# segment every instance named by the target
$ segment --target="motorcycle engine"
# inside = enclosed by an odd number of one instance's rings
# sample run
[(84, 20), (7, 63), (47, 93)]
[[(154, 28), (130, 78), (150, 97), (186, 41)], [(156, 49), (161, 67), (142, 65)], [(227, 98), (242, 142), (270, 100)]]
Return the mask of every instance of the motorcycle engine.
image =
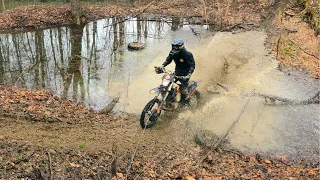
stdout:
[(171, 90), (166, 100), (165, 109), (169, 110), (173, 110), (177, 108), (178, 106), (178, 102), (175, 101), (175, 97), (176, 93), (175, 94), (175, 89)]

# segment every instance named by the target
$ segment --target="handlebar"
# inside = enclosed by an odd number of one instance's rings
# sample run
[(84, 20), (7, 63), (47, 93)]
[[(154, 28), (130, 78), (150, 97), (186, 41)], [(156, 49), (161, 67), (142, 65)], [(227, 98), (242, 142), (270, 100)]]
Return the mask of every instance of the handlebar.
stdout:
[[(163, 73), (167, 73), (171, 74), (173, 72), (169, 70), (167, 70), (167, 69), (163, 67), (162, 69)], [(156, 70), (160, 67), (157, 66), (154, 66), (156, 72), (158, 71)]]
[[(187, 77), (185, 76), (178, 76), (174, 74), (175, 73), (171, 71), (166, 69), (166, 68), (163, 67), (161, 70), (162, 72), (159, 73), (163, 73), (173, 74), (176, 79), (181, 78), (179, 79), (183, 79)], [(156, 73), (158, 73), (157, 71), (159, 67), (158, 66), (154, 66)]]

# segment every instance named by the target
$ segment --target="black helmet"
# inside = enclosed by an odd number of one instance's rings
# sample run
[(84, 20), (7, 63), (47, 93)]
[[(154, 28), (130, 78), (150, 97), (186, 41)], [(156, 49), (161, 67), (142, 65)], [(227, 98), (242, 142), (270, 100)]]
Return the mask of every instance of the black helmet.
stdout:
[(176, 39), (174, 39), (171, 43), (173, 52), (174, 51), (178, 51), (176, 52), (180, 51), (183, 47), (184, 49), (184, 40), (180, 38)]

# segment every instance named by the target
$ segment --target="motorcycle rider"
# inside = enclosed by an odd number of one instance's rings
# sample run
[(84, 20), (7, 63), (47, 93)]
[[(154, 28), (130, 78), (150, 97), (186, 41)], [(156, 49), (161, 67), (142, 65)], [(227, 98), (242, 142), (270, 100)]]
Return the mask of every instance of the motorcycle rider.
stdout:
[(179, 38), (175, 39), (171, 42), (172, 48), (169, 54), (164, 63), (160, 66), (156, 68), (156, 73), (160, 73), (163, 72), (163, 68), (168, 65), (172, 62), (172, 60), (176, 63), (175, 70), (175, 75), (177, 76), (177, 80), (181, 82), (180, 88), (182, 96), (184, 99), (188, 97), (188, 91), (187, 89), (189, 80), (195, 68), (195, 63), (192, 52), (187, 51), (184, 45), (184, 40)]

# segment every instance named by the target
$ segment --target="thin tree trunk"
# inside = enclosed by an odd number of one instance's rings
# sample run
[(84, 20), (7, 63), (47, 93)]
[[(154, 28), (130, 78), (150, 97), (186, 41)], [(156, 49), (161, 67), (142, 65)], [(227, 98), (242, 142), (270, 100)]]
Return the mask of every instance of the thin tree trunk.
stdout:
[[(78, 95), (78, 87), (79, 79), (83, 80), (80, 70), (81, 68), (81, 58), (78, 56), (81, 55), (82, 41), (83, 32), (84, 24), (81, 25), (83, 26), (77, 27), (71, 27), (70, 33), (71, 51), (71, 59), (70, 59), (68, 67), (66, 81), (65, 79), (64, 84), (63, 97), (66, 98), (68, 94), (70, 84), (73, 78), (73, 97), (75, 101), (77, 101)], [(84, 99), (84, 92), (82, 92), (81, 93), (81, 98)], [(83, 86), (81, 90), (82, 91), (82, 90), (85, 91), (84, 90)], [(82, 86), (82, 84), (79, 85)]]
[(2, 42), (0, 38), (0, 85), (4, 84), (4, 77), (5, 69), (4, 71), (5, 65), (5, 60), (2, 54)]
[(4, 0), (2, 0), (2, 10), (5, 11), (6, 9), (5, 5)]
[(39, 33), (37, 32), (35, 35), (35, 45), (36, 49), (35, 50), (36, 54), (33, 64), (35, 64), (34, 69), (34, 85), (37, 87), (35, 88), (39, 88), (39, 81), (40, 77), (39, 79), (40, 74), (39, 69), (39, 61), (41, 57), (40, 56), (40, 52), (39, 54), (40, 48), (40, 44), (41, 38)]
[(78, 0), (71, 0), (71, 11), (72, 15), (75, 20), (77, 25), (79, 25), (85, 22), (85, 15), (82, 4), (82, 1)]
[(14, 45), (16, 58), (18, 63), (19, 75), (17, 77), (16, 82), (21, 78), (21, 84), (23, 86), (25, 86), (25, 84), (22, 84), (23, 83), (25, 83), (25, 80), (23, 74), (23, 68), (21, 56), (22, 56), (20, 50), (21, 49), (20, 46), (20, 41), (19, 37), (16, 36), (18, 35), (14, 35), (13, 34), (12, 39)]
[(40, 66), (41, 70), (41, 88), (45, 88), (46, 80), (45, 82), (46, 76), (46, 67), (45, 69), (46, 61), (47, 59), (45, 46), (44, 41), (44, 32), (42, 32), (41, 35), (41, 46), (40, 44), (41, 49), (40, 64), (41, 62)]

